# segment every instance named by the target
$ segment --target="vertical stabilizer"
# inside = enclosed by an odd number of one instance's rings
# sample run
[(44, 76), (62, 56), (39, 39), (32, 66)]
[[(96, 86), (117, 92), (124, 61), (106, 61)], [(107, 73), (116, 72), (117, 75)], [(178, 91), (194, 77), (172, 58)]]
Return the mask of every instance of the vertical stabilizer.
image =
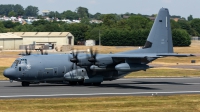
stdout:
[(173, 46), (172, 37), (170, 21), (170, 17), (169, 12), (167, 8), (161, 8), (155, 20), (152, 28), (145, 44), (143, 48), (144, 51), (142, 52), (151, 53), (173, 53)]

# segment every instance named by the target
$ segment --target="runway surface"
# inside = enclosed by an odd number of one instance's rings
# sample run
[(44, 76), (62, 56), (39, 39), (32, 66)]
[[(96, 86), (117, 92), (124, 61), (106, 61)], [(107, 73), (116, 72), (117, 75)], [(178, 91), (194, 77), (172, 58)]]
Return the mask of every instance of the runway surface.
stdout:
[(11, 83), (8, 81), (0, 81), (0, 98), (31, 98), (52, 97), (79, 97), (100, 96), (112, 96), (117, 95), (115, 96), (124, 95), (147, 95), (145, 96), (154, 95), (162, 95), (183, 94), (200, 94), (200, 78), (136, 78), (132, 79), (121, 79), (113, 81), (107, 81), (103, 82), (101, 86), (83, 86), (79, 85), (75, 86), (71, 86), (67, 84), (37, 84), (35, 85), (33, 84), (28, 87), (21, 87), (21, 83), (19, 82), (15, 82)]

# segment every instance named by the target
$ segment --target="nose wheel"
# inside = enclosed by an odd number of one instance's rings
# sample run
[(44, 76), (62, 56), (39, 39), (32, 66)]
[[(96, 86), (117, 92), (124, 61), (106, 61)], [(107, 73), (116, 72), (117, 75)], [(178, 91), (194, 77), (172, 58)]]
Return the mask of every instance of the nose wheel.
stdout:
[(31, 84), (28, 82), (22, 81), (24, 82), (21, 83), (23, 87), (27, 87)]

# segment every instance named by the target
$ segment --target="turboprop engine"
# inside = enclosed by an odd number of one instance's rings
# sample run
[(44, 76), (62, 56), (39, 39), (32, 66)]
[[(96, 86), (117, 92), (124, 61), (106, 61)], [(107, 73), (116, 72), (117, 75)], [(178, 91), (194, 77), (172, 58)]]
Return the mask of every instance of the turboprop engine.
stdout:
[(115, 68), (117, 71), (126, 72), (130, 72), (144, 70), (151, 68), (147, 65), (139, 64), (133, 64), (125, 63), (121, 63), (123, 64), (119, 64), (115, 66)]
[(64, 78), (68, 81), (77, 81), (84, 80), (86, 76), (87, 78), (88, 76), (86, 70), (83, 68), (79, 69), (76, 69), (66, 73), (64, 76)]

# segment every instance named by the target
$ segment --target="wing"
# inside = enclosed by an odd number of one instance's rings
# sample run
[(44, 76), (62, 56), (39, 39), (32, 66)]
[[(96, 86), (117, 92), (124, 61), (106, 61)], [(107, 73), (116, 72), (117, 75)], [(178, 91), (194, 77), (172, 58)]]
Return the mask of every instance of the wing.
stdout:
[(150, 58), (160, 58), (164, 56), (160, 56), (155, 54), (116, 54), (111, 57), (113, 58), (145, 58), (149, 57)]
[(146, 64), (158, 58), (173, 56), (174, 57), (184, 57), (195, 56), (191, 54), (186, 54), (170, 53), (139, 53), (137, 54), (116, 54), (112, 56), (112, 59), (116, 62), (123, 60), (127, 62), (128, 63)]
[(168, 56), (179, 57), (185, 57), (196, 56), (192, 54), (185, 54), (171, 53), (160, 53), (158, 54), (157, 55), (157, 56), (170, 57)]
[(145, 54), (133, 54), (135, 55), (131, 54), (115, 54), (117, 55), (113, 55), (112, 58), (114, 62), (124, 61), (128, 63), (141, 64), (146, 64), (158, 58), (164, 57), (162, 56), (158, 56), (154, 54), (147, 54), (149, 55)]
[(115, 58), (148, 58), (146, 57), (151, 58), (159, 58), (172, 56), (177, 57), (185, 57), (196, 56), (192, 54), (185, 54), (171, 53), (140, 53), (134, 54), (130, 53), (132, 54), (114, 54), (110, 57)]

